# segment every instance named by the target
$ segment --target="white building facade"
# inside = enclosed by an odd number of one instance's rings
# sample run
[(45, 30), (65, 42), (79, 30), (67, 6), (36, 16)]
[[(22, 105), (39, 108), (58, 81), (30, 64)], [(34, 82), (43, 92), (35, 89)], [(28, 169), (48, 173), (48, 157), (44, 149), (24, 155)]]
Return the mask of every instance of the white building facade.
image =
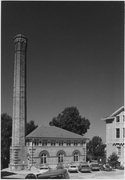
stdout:
[(124, 145), (125, 135), (125, 115), (124, 108), (123, 106), (117, 110), (112, 114), (108, 117), (107, 118), (103, 118), (104, 121), (105, 119), (106, 125), (106, 155), (107, 159), (114, 151), (119, 157), (118, 162), (119, 160), (120, 164), (125, 166), (124, 155), (124, 151), (125, 143)]

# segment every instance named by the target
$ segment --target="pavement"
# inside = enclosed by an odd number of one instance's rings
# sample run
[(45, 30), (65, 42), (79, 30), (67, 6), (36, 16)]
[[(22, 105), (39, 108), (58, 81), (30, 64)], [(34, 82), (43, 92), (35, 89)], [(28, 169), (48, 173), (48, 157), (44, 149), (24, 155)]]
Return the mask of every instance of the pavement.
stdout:
[(76, 173), (72, 173), (72, 175), (70, 172), (70, 178), (73, 179), (124, 179), (124, 170), (115, 170), (113, 171), (108, 172), (104, 171), (93, 171), (90, 173), (79, 173), (81, 172)]
[[(104, 171), (94, 171), (90, 173), (80, 173), (82, 172), (74, 173), (69, 173), (70, 179), (123, 179), (125, 178), (124, 175), (124, 170), (116, 170), (108, 172)], [(15, 172), (10, 171), (8, 167), (7, 169), (2, 170), (1, 174), (4, 175), (0, 178), (5, 179), (25, 179), (25, 176), (30, 173), (32, 172), (28, 170), (17, 171)]]

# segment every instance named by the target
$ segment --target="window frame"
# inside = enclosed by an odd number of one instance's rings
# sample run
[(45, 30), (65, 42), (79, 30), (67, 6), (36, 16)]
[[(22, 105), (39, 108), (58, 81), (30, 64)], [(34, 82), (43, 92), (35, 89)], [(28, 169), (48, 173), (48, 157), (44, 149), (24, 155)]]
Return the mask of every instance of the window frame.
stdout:
[(40, 160), (41, 164), (46, 164), (47, 162), (47, 154), (46, 153), (42, 153), (41, 156), (41, 162)]
[(118, 156), (121, 156), (121, 147), (119, 145), (117, 148), (118, 152)]
[(76, 152), (73, 154), (73, 158), (74, 162), (78, 162), (79, 160), (79, 154), (80, 153)]
[(120, 128), (116, 128), (116, 138), (120, 138)]
[(63, 153), (59, 153), (58, 156), (58, 163), (63, 163), (64, 161), (64, 154)]
[(120, 116), (116, 116), (116, 122), (120, 122)]
[(123, 126), (123, 138), (125, 138), (125, 128)]

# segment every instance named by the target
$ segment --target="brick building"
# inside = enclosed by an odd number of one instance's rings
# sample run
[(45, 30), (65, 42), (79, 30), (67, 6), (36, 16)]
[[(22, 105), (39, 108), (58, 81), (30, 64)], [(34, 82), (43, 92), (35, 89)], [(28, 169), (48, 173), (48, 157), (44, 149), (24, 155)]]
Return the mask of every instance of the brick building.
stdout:
[(119, 159), (118, 159), (121, 164), (124, 165), (125, 161), (124, 163), (124, 148), (125, 132), (125, 118), (124, 107), (122, 107), (120, 108), (114, 112), (114, 113), (107, 117), (102, 119), (103, 120), (105, 120), (106, 124), (106, 153), (107, 159), (114, 151), (119, 157)]
[(82, 136), (54, 126), (49, 126), (43, 127), (45, 126), (40, 126), (28, 135), (26, 138), (27, 155), (28, 159), (28, 166), (34, 165), (37, 167), (39, 167), (44, 164), (48, 164), (51, 168), (52, 167), (56, 166), (60, 162), (66, 165), (72, 162), (78, 163), (82, 161), (86, 161), (86, 141), (87, 139)]

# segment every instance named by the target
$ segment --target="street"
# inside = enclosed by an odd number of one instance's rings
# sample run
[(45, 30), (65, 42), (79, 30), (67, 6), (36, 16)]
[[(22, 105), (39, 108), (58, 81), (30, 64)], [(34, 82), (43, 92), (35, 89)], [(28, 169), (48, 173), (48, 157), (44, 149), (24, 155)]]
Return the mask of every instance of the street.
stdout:
[(81, 172), (77, 173), (71, 173), (69, 174), (71, 179), (94, 179), (92, 178), (97, 179), (124, 179), (124, 170), (117, 170), (108, 172), (104, 171), (94, 171), (90, 173), (79, 173)]
[[(93, 171), (90, 173), (80, 173), (82, 172), (74, 173), (69, 173), (70, 179), (124, 179), (124, 170), (116, 170), (108, 172), (104, 171)], [(5, 177), (5, 175), (1, 178), (6, 179), (24, 179), (25, 177), (28, 173), (32, 173), (29, 171), (22, 171), (18, 172), (16, 174), (14, 173), (10, 173), (10, 174), (9, 176), (9, 171), (7, 176), (7, 172)], [(6, 172), (8, 171), (5, 171), (5, 173)]]

